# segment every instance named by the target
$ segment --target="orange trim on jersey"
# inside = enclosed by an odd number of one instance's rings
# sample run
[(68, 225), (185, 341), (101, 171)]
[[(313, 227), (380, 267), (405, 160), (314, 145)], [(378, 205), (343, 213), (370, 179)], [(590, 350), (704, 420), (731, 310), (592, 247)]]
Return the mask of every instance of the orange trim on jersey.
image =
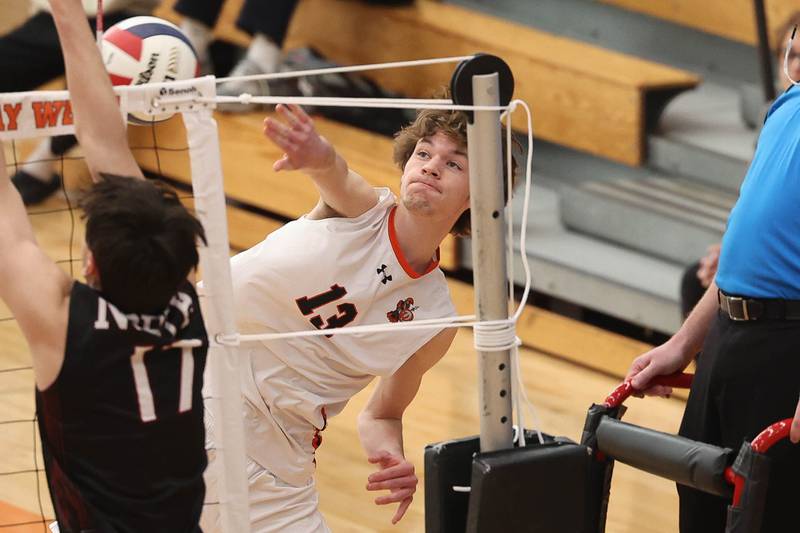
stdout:
[(396, 257), (407, 275), (413, 279), (419, 278), (431, 272), (438, 266), (440, 256), (439, 249), (437, 246), (435, 257), (422, 273), (416, 272), (408, 262), (403, 254), (400, 246), (397, 237), (394, 221), (397, 206), (395, 205), (390, 212), (389, 217), (388, 231), (391, 244)]

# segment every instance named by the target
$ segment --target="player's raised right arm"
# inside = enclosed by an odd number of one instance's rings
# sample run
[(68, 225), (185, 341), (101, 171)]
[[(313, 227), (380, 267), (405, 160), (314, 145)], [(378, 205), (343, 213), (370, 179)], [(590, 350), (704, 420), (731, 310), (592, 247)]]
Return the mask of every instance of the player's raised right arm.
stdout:
[(76, 134), (84, 152), (93, 177), (97, 181), (102, 173), (143, 178), (141, 171), (135, 161), (128, 145), (125, 125), (100, 54), (87, 22), (81, 0), (50, 0), (51, 5), (65, 61), (67, 81), (75, 118)]
[(377, 202), (377, 194), (365, 179), (350, 169), (345, 161), (328, 141), (317, 133), (312, 120), (299, 106), (293, 105), (288, 106), (278, 105), (276, 109), (284, 122), (269, 118), (264, 120), (264, 134), (286, 153), (273, 166), (275, 171), (290, 170), (300, 170), (311, 177), (320, 193), (320, 203), (311, 214), (313, 219), (331, 215), (323, 212), (333, 210), (337, 216), (356, 217), (373, 207)]

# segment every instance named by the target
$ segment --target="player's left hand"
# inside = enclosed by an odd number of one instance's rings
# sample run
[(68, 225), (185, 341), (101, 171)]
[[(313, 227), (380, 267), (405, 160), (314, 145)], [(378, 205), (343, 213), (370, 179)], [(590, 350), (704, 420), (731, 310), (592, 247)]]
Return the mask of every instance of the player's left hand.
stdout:
[(791, 426), (790, 431), (790, 438), (791, 442), (797, 444), (800, 440), (800, 400), (798, 403)]
[(408, 461), (401, 455), (391, 453), (387, 451), (380, 451), (368, 457), (368, 462), (379, 465), (379, 470), (368, 477), (368, 482), (366, 489), (370, 491), (389, 490), (390, 494), (377, 497), (374, 502), (378, 505), (383, 505), (401, 502), (392, 520), (393, 525), (401, 520), (412, 502), (418, 481), (413, 464)]

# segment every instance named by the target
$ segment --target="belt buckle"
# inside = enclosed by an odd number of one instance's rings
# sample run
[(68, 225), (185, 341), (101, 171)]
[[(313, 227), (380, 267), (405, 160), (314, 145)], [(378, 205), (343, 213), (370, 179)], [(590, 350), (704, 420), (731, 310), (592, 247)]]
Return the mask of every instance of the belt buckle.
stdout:
[[(746, 321), (750, 320), (750, 318), (748, 310), (747, 301), (745, 298), (736, 296), (726, 296), (727, 302), (728, 302), (727, 309), (729, 318), (734, 321)], [(742, 317), (737, 316), (736, 317), (732, 311), (732, 303), (739, 303), (742, 310)]]

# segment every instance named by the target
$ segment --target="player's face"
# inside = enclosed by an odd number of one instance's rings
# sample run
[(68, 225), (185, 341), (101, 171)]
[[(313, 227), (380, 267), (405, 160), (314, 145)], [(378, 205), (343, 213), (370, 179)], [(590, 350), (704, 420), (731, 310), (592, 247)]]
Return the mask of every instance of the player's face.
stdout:
[(465, 210), (469, 208), (469, 172), (466, 148), (441, 132), (419, 140), (412, 155), (406, 164), (401, 182), (401, 199), (405, 207), (410, 211), (429, 216), (435, 215), (450, 218), (456, 218)]

